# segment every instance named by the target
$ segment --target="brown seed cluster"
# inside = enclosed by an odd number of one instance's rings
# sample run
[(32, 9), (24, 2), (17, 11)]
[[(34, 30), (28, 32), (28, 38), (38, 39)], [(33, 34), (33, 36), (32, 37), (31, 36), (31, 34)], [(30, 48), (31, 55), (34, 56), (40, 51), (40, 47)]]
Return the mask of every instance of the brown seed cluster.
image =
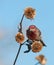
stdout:
[(24, 35), (21, 33), (19, 31), (15, 37), (16, 41), (21, 44), (22, 44), (22, 43), (24, 40)]
[(28, 39), (33, 40), (40, 40), (41, 38), (41, 31), (34, 25), (30, 25), (26, 32), (26, 34), (28, 38)]
[(47, 60), (46, 59), (44, 55), (40, 55), (35, 58), (41, 63), (39, 64), (45, 65)]
[(33, 52), (40, 52), (41, 51), (43, 46), (40, 42), (36, 41), (34, 41), (31, 47)]
[(26, 17), (26, 18), (31, 19), (33, 19), (34, 18), (36, 14), (35, 9), (34, 9), (30, 7), (29, 7), (25, 9), (24, 14)]

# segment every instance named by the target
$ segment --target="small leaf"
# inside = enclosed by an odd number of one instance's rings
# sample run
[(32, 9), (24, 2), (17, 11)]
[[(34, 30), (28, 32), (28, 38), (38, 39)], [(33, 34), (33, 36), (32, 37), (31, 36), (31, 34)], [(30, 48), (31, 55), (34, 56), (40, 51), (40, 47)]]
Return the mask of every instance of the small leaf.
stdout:
[(30, 52), (31, 48), (31, 45), (30, 44), (26, 44), (26, 45), (28, 48), (29, 49), (23, 52), (26, 53)]
[(40, 40), (40, 41), (42, 44), (42, 45), (46, 47), (46, 44), (42, 41), (44, 40)]

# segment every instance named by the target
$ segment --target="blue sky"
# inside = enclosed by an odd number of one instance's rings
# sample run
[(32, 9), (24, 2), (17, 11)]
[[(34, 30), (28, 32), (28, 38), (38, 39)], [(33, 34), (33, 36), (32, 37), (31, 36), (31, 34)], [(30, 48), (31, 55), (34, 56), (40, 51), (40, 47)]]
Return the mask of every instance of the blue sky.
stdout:
[(32, 21), (25, 18), (24, 17), (23, 26), (23, 32), (25, 32), (28, 26), (32, 24), (34, 24), (41, 30), (42, 34), (42, 38), (46, 44), (47, 45), (46, 49), (45, 46), (42, 51), (38, 53), (29, 52), (28, 54), (24, 54), (23, 51), (27, 48), (24, 46), (22, 47), (19, 57), (16, 64), (16, 65), (20, 64), (18, 65), (35, 65), (35, 64), (37, 61), (35, 59), (36, 56), (40, 54), (44, 54), (45, 55), (47, 59), (47, 64), (45, 65), (54, 65), (54, 57), (53, 59), (54, 55), (53, 49), (54, 45), (54, 40), (53, 42), (54, 38), (54, 29), (53, 31), (54, 25), (54, 21), (53, 23), (54, 19), (54, 1), (52, 0), (0, 0), (0, 36), (2, 36), (2, 38), (0, 38), (0, 65), (13, 65), (13, 62), (15, 58), (17, 51), (19, 47), (19, 45), (15, 40), (15, 36), (17, 32), (17, 26), (19, 23), (23, 13), (24, 13), (24, 10), (25, 8), (30, 6), (36, 9), (36, 14), (37, 14), (34, 20), (32, 20)]

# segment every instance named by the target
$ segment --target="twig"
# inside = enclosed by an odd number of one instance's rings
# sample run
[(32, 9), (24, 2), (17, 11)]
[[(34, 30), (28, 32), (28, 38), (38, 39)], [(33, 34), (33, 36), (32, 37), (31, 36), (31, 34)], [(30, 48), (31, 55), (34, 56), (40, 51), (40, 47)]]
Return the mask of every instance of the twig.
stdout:
[[(13, 65), (15, 65), (20, 52), (22, 45), (23, 44), (20, 44), (16, 57), (14, 61)], [(22, 32), (22, 22), (24, 17), (24, 13), (20, 22), (20, 27), (19, 32), (23, 33)], [(23, 45), (25, 43), (24, 41)]]
[(23, 15), (20, 23), (20, 27), (19, 32), (23, 33), (22, 32), (22, 22), (24, 17), (24, 13)]
[(19, 49), (18, 51), (15, 59), (13, 65), (15, 65), (20, 52), (22, 44), (20, 44)]
[(14, 61), (13, 65), (15, 65), (20, 52), (22, 45), (25, 45), (23, 44), (27, 41), (27, 39), (24, 43), (20, 44), (16, 57)]

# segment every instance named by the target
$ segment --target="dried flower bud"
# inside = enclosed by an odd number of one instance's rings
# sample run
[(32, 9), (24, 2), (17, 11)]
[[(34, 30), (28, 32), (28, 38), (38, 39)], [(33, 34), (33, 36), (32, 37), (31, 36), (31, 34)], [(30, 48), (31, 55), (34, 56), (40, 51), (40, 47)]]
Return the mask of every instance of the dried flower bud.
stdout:
[(46, 59), (44, 55), (40, 55), (35, 58), (41, 63), (39, 64), (45, 65), (47, 60)]
[(31, 19), (33, 19), (34, 18), (36, 13), (35, 11), (36, 10), (30, 7), (29, 7), (25, 9), (24, 13), (26, 17), (26, 18)]
[(33, 40), (40, 40), (41, 36), (41, 33), (39, 29), (34, 25), (30, 25), (26, 32), (26, 34), (28, 38), (28, 39)]
[(21, 44), (22, 44), (22, 43), (24, 40), (24, 35), (21, 33), (19, 31), (15, 37), (16, 41)]
[(40, 52), (42, 50), (43, 46), (39, 41), (34, 41), (31, 47), (32, 51), (35, 52)]

